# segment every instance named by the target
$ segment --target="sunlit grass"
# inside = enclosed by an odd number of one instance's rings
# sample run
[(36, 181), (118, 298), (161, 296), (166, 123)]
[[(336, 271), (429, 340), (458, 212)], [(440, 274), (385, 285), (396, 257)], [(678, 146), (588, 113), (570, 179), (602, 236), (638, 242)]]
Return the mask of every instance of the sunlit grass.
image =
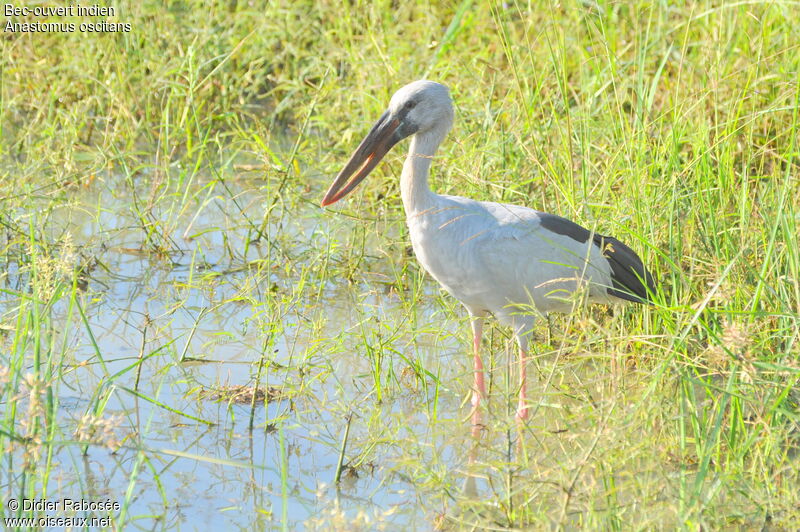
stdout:
[[(121, 502), (117, 528), (224, 522), (287, 529), (449, 527), (638, 529), (798, 528), (798, 380), (800, 376), (800, 198), (797, 132), (800, 95), (799, 19), (793, 2), (744, 2), (671, 6), (642, 3), (488, 3), (461, 1), (432, 6), (422, 2), (334, 3), (118, 3), (119, 19), (133, 26), (131, 34), (4, 34), (0, 59), (0, 382), (3, 516), (8, 498), (109, 498)], [(457, 303), (425, 276), (410, 253), (397, 184), (403, 147), (398, 147), (349, 200), (328, 211), (317, 207), (325, 187), (397, 88), (424, 75), (449, 85), (456, 104), (456, 126), (434, 161), (432, 184), (437, 191), (526, 205), (559, 214), (631, 244), (662, 285), (655, 306), (588, 310), (540, 324), (531, 367), (532, 420), (520, 435), (512, 423), (514, 346), (503, 329), (488, 328), (485, 349), (490, 373), (489, 415), (475, 467), (468, 471), (469, 328)], [(244, 386), (265, 392), (268, 405), (246, 404), (198, 392)], [(466, 474), (476, 477), (481, 497), (475, 501), (460, 491)], [(199, 518), (175, 510), (185, 503), (212, 513)]]

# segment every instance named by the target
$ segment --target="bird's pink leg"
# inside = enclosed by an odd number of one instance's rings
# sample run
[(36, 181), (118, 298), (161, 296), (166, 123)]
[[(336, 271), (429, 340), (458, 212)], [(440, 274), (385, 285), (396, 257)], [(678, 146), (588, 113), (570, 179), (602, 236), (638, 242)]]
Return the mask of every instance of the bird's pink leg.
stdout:
[(474, 373), (474, 382), (472, 398), (472, 402), (473, 410), (472, 415), (473, 435), (477, 435), (480, 431), (481, 419), (479, 406), (482, 398), (486, 396), (484, 377), (484, 370), (480, 354), (480, 347), (482, 335), (483, 321), (482, 317), (473, 316), (471, 324), (473, 333), (473, 351)]
[(519, 370), (519, 384), (520, 388), (518, 405), (516, 417), (518, 422), (524, 422), (527, 418), (528, 410), (526, 391), (526, 370), (527, 354), (526, 350), (520, 349)]

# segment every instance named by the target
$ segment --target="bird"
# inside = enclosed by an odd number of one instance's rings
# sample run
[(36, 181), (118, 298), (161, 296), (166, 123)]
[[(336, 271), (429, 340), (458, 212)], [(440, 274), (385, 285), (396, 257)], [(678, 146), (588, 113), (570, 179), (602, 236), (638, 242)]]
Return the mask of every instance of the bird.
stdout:
[(575, 309), (578, 297), (592, 303), (609, 304), (619, 302), (652, 303), (657, 283), (634, 250), (615, 238), (598, 234), (562, 217), (521, 206), (434, 193), (428, 185), (430, 169), (438, 148), (452, 127), (454, 112), (449, 90), (444, 84), (427, 80), (418, 80), (403, 86), (391, 97), (388, 107), (361, 142), (329, 187), (321, 203), (324, 208), (342, 199), (367, 177), (394, 145), (409, 136), (411, 140), (400, 178), (400, 190), (412, 247), (419, 263), (444, 289), (461, 302), (469, 314), (472, 332), (473, 382), (471, 402), (473, 426), (480, 424), (479, 406), (486, 397), (483, 363), (480, 352), (484, 321), (490, 315), (511, 329), (519, 349), (519, 386), (516, 420), (523, 423), (528, 417), (525, 370), (531, 336), (536, 318), (553, 312), (568, 313)]

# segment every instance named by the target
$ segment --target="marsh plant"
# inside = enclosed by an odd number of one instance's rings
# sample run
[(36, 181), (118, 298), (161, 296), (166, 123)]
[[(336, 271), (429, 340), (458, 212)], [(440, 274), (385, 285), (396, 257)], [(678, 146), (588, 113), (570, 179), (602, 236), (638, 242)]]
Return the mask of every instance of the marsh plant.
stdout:
[[(800, 111), (800, 19), (794, 2), (461, 2), (117, 2), (110, 23), (130, 24), (131, 32), (4, 33), (0, 43), (0, 489), (2, 517), (43, 517), (47, 512), (10, 510), (10, 499), (73, 499), (120, 502), (120, 511), (108, 511), (114, 529), (194, 527), (361, 529), (799, 529), (800, 209), (798, 122)], [(396, 88), (423, 76), (451, 87), (458, 124), (437, 154), (430, 185), (439, 192), (517, 204), (565, 216), (600, 234), (613, 234), (640, 254), (661, 285), (654, 306), (593, 308), (537, 321), (528, 369), (530, 418), (522, 431), (514, 425), (515, 354), (508, 330), (487, 325), (483, 347), (488, 374), (487, 422), (479, 441), (469, 435), (470, 347), (466, 313), (419, 268), (411, 253), (397, 184), (403, 155), (390, 155), (349, 199), (330, 209), (319, 208), (325, 188)]]

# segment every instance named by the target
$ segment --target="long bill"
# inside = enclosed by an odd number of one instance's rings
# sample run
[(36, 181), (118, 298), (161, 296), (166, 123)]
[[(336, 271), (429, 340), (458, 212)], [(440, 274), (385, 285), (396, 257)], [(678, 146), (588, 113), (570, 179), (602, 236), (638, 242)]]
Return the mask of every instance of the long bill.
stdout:
[(349, 193), (372, 171), (393, 146), (403, 138), (399, 133), (400, 121), (396, 118), (392, 117), (390, 112), (386, 111), (375, 124), (330, 186), (321, 203), (322, 206), (328, 206), (340, 200)]

